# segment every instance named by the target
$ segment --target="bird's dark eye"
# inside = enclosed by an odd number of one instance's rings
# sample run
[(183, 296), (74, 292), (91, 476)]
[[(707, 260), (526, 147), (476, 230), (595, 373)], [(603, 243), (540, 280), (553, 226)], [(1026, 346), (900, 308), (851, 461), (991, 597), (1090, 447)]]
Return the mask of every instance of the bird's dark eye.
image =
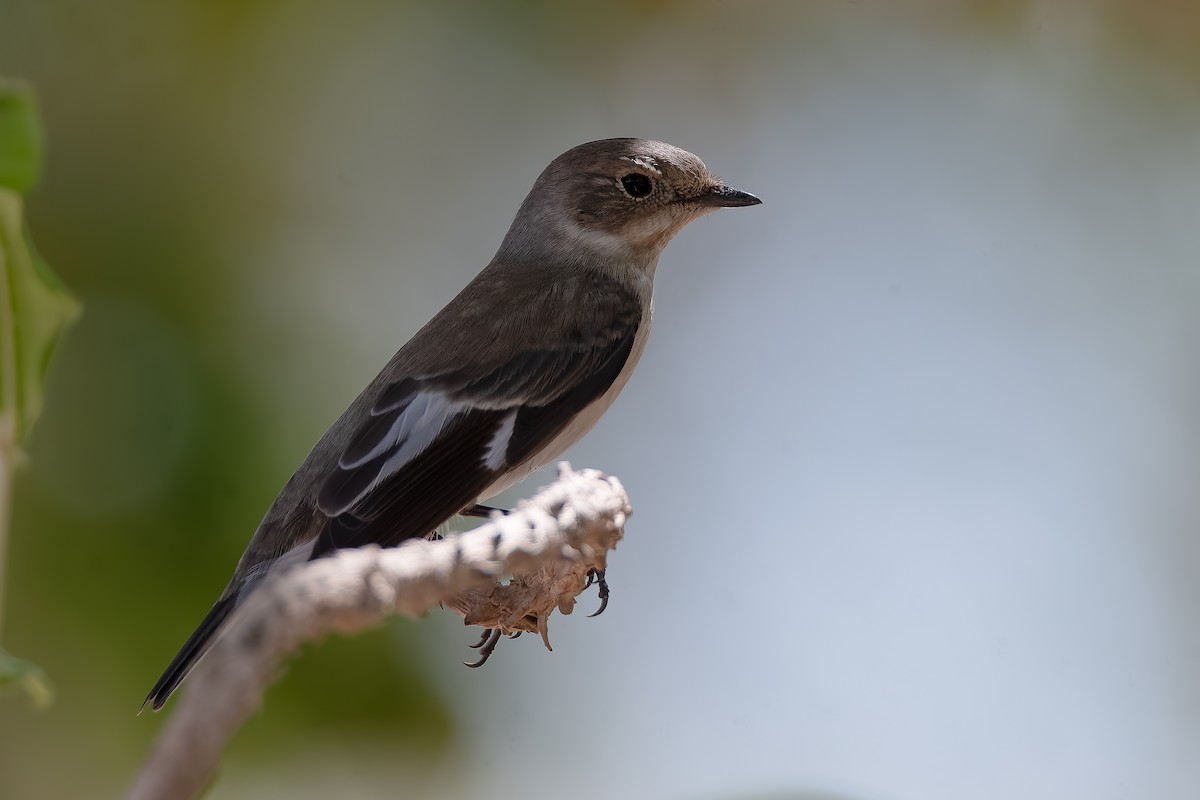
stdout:
[(620, 179), (622, 185), (627, 193), (634, 198), (640, 198), (645, 197), (650, 194), (653, 188), (652, 182), (646, 175), (638, 173), (631, 173), (624, 176)]

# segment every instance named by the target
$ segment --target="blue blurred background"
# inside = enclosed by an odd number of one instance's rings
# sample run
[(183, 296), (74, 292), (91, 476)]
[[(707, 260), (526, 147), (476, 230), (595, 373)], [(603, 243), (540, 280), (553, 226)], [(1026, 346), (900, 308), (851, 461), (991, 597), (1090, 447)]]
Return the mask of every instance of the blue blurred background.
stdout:
[(1180, 2), (929, 2), (291, 3), (0, 0), (0, 74), (30, 80), (41, 100), (49, 160), (27, 210), (38, 248), (86, 304), (57, 361), (16, 499), (4, 645), (45, 668), (59, 690), (53, 708), (36, 712), (17, 694), (0, 695), (0, 797), (114, 797), (125, 788), (165, 716), (133, 716), (158, 673), (217, 595), (272, 496), (326, 427), (389, 356), (488, 261), (534, 177), (554, 155), (581, 141), (620, 135), (664, 139), (698, 153), (713, 170), (766, 204), (700, 221), (668, 248), (659, 271), (655, 331), (638, 374), (596, 432), (568, 455), (623, 478), (636, 511), (610, 571), (614, 597), (604, 617), (552, 620), (553, 654), (528, 637), (503, 644), (486, 670), (461, 668), (475, 634), (445, 612), (306, 651), (231, 745), (212, 798), (797, 798), (979, 800), (1200, 796), (1200, 267), (1200, 6)]

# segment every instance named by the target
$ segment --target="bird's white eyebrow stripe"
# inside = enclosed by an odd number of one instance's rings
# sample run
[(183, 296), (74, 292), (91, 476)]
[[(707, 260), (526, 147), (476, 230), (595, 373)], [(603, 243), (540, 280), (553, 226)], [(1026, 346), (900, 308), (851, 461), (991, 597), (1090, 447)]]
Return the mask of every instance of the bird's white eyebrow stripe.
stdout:
[(622, 159), (628, 161), (644, 168), (658, 175), (662, 174), (652, 159), (638, 156), (623, 156)]

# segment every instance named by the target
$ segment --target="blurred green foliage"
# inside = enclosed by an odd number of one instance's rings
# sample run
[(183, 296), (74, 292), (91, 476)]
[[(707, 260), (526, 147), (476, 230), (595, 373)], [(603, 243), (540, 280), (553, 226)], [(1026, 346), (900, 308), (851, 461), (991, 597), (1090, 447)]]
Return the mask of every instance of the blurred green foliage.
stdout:
[(16, 446), (23, 442), (42, 408), (44, 379), (51, 357), (66, 327), (78, 317), (79, 305), (45, 263), (38, 256), (24, 227), (21, 195), (31, 189), (40, 171), (41, 149), (32, 91), (22, 84), (0, 79), (0, 261), (4, 280), (0, 290), (0, 417), (12, 420)]
[[(18, 82), (0, 79), (0, 485), (0, 627), (2, 631), (6, 569), (6, 553), (12, 501), (11, 485), (17, 467), (24, 463), (21, 447), (43, 406), (43, 383), (50, 358), (67, 326), (78, 316), (78, 304), (36, 254), (24, 226), (22, 197), (37, 181), (41, 165), (41, 143), (32, 89)], [(0, 648), (0, 683), (21, 685), (39, 708), (48, 706), (52, 698), (50, 683), (41, 668)]]
[(27, 193), (37, 181), (41, 166), (41, 139), (32, 89), (23, 83), (0, 78), (0, 186), (20, 194)]
[(16, 685), (23, 689), (37, 707), (48, 708), (53, 701), (53, 688), (43, 670), (35, 664), (15, 657), (0, 647), (0, 685)]
[[(18, 73), (38, 90), (47, 156), (36, 190), (25, 200), (29, 221), (14, 227), (10, 204), (5, 231), (31, 232), (88, 309), (57, 355), (47, 388), (43, 421), (30, 444), (30, 466), (16, 477), (8, 575), (6, 645), (54, 677), (57, 701), (48, 713), (34, 714), (26, 701), (0, 696), (0, 797), (77, 797), (82, 784), (97, 795), (113, 796), (144, 756), (163, 717), (135, 716), (146, 691), (220, 591), (265, 507), (338, 407), (314, 409), (314, 426), (276, 439), (271, 409), (237, 356), (249, 347), (274, 347), (276, 334), (252, 315), (237, 314), (256, 239), (273, 231), (289, 190), (277, 171), (239, 143), (274, 134), (271, 109), (237, 93), (257, 46), (245, 29), (269, 8), (211, 16), (204, 6), (126, 4), (126, 14), (78, 3), (5, 5), (0, 16), (0, 72)], [(297, 659), (265, 699), (266, 712), (241, 732), (228, 762), (286, 752), (321, 735), (428, 755), (444, 754), (457, 735), (450, 710), (430, 680), (413, 624), (398, 623), (363, 637), (329, 642)], [(0, 166), (14, 184), (29, 189), (39, 172), (25, 160), (6, 158)], [(39, 153), (38, 129), (27, 123), (3, 134), (23, 153)], [(57, 768), (63, 752), (77, 753), (73, 771)], [(303, 355), (281, 345), (274, 355), (295, 360)], [(28, 274), (44, 276), (31, 248)]]

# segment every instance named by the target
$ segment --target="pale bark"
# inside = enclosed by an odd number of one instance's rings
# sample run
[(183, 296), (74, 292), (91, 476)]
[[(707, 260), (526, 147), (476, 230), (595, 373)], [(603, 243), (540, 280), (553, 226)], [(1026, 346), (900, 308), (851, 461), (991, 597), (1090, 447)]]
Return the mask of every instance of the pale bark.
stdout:
[(224, 746), (239, 726), (260, 707), (263, 691), (275, 679), (283, 662), (303, 643), (318, 640), (332, 632), (352, 634), (377, 625), (392, 613), (419, 616), (442, 605), (453, 609), (470, 623), (505, 631), (539, 631), (546, 637), (546, 621), (555, 608), (569, 614), (590, 570), (605, 568), (607, 554), (620, 541), (630, 508), (620, 481), (593, 470), (574, 471), (564, 462), (556, 481), (503, 517), (496, 516), (478, 529), (437, 541), (413, 541), (396, 548), (367, 547), (346, 551), (302, 565), (260, 586), (230, 622), (228, 631), (196, 667), (129, 795), (130, 800), (183, 800), (194, 797), (211, 781)]

